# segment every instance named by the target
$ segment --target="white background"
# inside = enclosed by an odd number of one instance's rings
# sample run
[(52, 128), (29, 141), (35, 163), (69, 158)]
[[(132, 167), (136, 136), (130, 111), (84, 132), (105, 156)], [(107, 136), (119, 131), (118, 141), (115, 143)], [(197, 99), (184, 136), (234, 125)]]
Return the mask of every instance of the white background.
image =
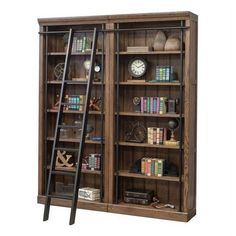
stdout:
[[(0, 3), (0, 99), (1, 107), (0, 122), (0, 235), (111, 235), (189, 235), (232, 235), (235, 221), (235, 185), (236, 155), (234, 149), (235, 145), (235, 128), (233, 124), (235, 112), (234, 91), (236, 86), (234, 53), (236, 52), (235, 42), (236, 40), (233, 1), (209, 1), (173, 0), (153, 1), (149, 0), (123, 1), (111, 1), (97, 0), (83, 1), (57, 0), (17, 1), (7, 0)], [(68, 226), (69, 214), (69, 209), (51, 206), (50, 219), (47, 223), (42, 221), (43, 211), (43, 205), (36, 204), (37, 185), (38, 86), (38, 27), (37, 18), (49, 17), (133, 13), (171, 11), (181, 11), (189, 10), (199, 15), (199, 40), (198, 79), (199, 83), (198, 92), (198, 142), (197, 215), (188, 223), (184, 223), (122, 215), (81, 210), (77, 211), (76, 225)]]

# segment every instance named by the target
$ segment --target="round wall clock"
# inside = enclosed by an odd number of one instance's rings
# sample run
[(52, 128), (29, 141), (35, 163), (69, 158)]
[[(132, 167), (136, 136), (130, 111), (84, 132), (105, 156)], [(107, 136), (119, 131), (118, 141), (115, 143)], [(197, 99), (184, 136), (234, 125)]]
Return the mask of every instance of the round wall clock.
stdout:
[(131, 60), (130, 59), (128, 66), (128, 70), (130, 75), (135, 78), (139, 78), (143, 76), (146, 72), (147, 68), (147, 62), (142, 58), (135, 58)]

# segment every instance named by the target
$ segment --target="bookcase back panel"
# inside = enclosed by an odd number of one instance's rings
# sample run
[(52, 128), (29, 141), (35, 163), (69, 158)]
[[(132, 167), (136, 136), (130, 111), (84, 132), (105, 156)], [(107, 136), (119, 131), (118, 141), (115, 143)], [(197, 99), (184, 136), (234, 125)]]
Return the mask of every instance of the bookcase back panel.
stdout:
[(124, 194), (124, 190), (135, 189), (142, 191), (154, 191), (154, 196), (158, 196), (156, 197), (163, 203), (168, 203), (173, 204), (176, 208), (178, 205), (178, 183), (172, 183), (161, 181), (156, 180), (138, 179), (122, 177), (121, 180), (121, 184), (120, 201), (123, 201)]

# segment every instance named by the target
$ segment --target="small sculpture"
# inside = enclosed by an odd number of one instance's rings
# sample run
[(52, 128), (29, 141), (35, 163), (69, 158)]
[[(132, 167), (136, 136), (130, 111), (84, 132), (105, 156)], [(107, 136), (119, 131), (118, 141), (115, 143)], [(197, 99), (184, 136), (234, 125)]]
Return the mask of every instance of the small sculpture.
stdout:
[(59, 149), (57, 152), (56, 165), (56, 167), (71, 167), (75, 164), (72, 163), (69, 163), (70, 159), (71, 159), (72, 155), (66, 155), (66, 151), (61, 152)]
[(174, 136), (174, 132), (178, 127), (179, 125), (178, 120), (175, 120), (173, 119), (169, 121), (168, 124), (169, 128), (171, 132), (170, 140), (167, 140), (163, 143), (166, 145), (173, 145), (178, 146), (180, 142), (178, 140), (177, 142)]
[(163, 51), (164, 49), (164, 48), (166, 41), (166, 37), (164, 32), (162, 31), (158, 31), (155, 37), (153, 47), (155, 52), (156, 51)]
[(175, 51), (180, 50), (180, 41), (177, 37), (173, 36), (169, 36), (165, 44), (164, 50), (169, 51)]
[(101, 96), (100, 98), (92, 97), (90, 100), (89, 109), (93, 111), (99, 111), (101, 106)]

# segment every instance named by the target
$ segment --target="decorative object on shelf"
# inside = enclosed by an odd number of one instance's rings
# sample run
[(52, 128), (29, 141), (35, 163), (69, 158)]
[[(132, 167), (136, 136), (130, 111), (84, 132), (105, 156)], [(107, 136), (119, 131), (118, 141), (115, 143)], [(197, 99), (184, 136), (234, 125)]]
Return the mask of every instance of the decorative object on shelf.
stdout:
[(171, 132), (170, 140), (167, 140), (163, 143), (166, 145), (172, 145), (177, 146), (181, 143), (180, 142), (175, 140), (174, 133), (174, 131), (178, 128), (179, 124), (178, 120), (177, 119), (173, 119), (169, 121), (168, 124), (169, 128)]
[(101, 71), (101, 65), (99, 63), (95, 63), (94, 70), (95, 74), (94, 75), (94, 80), (92, 81), (96, 82), (100, 82), (102, 80), (99, 78), (99, 74)]
[(69, 163), (70, 159), (71, 159), (72, 155), (70, 155), (66, 154), (66, 151), (62, 151), (62, 153), (59, 149), (57, 152), (56, 163), (56, 167), (71, 167), (75, 164), (71, 163)]
[(57, 110), (59, 106), (59, 101), (60, 97), (58, 93), (56, 96), (56, 101), (52, 108), (52, 109)]
[(147, 63), (144, 59), (140, 57), (136, 57), (136, 58), (131, 59), (128, 64), (128, 71), (132, 79), (130, 80), (133, 82), (145, 82), (144, 76), (147, 70)]
[(139, 204), (143, 205), (147, 205), (151, 203), (153, 199), (154, 192), (152, 191), (144, 191), (136, 189), (129, 189), (124, 191), (124, 202), (129, 203)]
[(86, 139), (90, 139), (90, 132), (91, 134), (94, 130), (94, 127), (90, 124), (87, 124), (86, 133)]
[(74, 126), (75, 124), (76, 128), (75, 127), (73, 131), (74, 135), (74, 138), (79, 139), (81, 138), (82, 124), (81, 118), (79, 115), (79, 119), (74, 121)]
[(144, 157), (141, 160), (141, 174), (148, 176), (155, 176), (160, 177), (164, 175), (165, 163), (165, 159), (158, 158), (154, 158)]
[(90, 98), (90, 100), (89, 109), (93, 111), (100, 111), (101, 109), (101, 97), (97, 98), (95, 97), (94, 97)]
[(175, 99), (169, 98), (167, 102), (168, 103), (167, 107), (168, 113), (175, 114), (176, 114), (176, 106), (178, 105), (179, 99)]
[[(60, 138), (63, 139), (69, 138), (69, 129), (65, 128), (60, 128)], [(62, 124), (63, 125), (65, 125), (64, 121)]]
[(166, 41), (166, 37), (164, 32), (162, 31), (158, 31), (155, 37), (153, 45), (154, 51), (163, 51), (164, 49), (164, 48)]
[(133, 98), (134, 112), (140, 112), (140, 105), (141, 101), (140, 97), (135, 97)]
[(81, 169), (83, 170), (87, 170), (88, 168), (88, 157), (87, 156), (82, 159), (82, 164)]
[(136, 173), (141, 174), (141, 159), (139, 159), (135, 161), (129, 170), (130, 173)]
[(180, 41), (177, 37), (173, 36), (169, 36), (165, 44), (164, 50), (167, 51), (176, 51), (180, 50)]
[(69, 34), (70, 33), (66, 33), (66, 35), (65, 33), (63, 37), (64, 47), (64, 51), (68, 50), (67, 49), (68, 42)]
[(147, 135), (147, 140), (148, 144), (155, 144), (160, 145), (164, 144), (167, 138), (167, 128), (152, 127), (148, 127), (147, 130), (148, 130)]
[(85, 71), (85, 78), (88, 79), (89, 77), (89, 71), (91, 66), (91, 62), (88, 58), (87, 60), (85, 60), (83, 64)]
[(132, 52), (130, 53), (135, 52), (133, 53), (147, 52), (152, 51), (152, 47), (148, 46), (127, 46), (127, 47), (126, 51), (128, 52)]
[(150, 81), (152, 82), (172, 82), (173, 78), (172, 76), (173, 72), (173, 67), (169, 65), (165, 66), (156, 66), (156, 71), (155, 80)]
[(62, 80), (64, 71), (64, 68), (65, 64), (63, 63), (59, 63), (55, 66), (54, 70), (54, 74), (57, 80)]
[(85, 188), (79, 188), (78, 197), (78, 198), (92, 201), (95, 201), (100, 199), (100, 189), (93, 188), (87, 187), (83, 187)]
[(71, 110), (84, 111), (84, 105), (85, 99), (85, 95), (66, 95), (65, 97), (65, 101), (66, 105), (64, 107), (65, 110)]
[(67, 185), (64, 183), (60, 182), (56, 182), (55, 187), (55, 192), (58, 194), (68, 195), (72, 195), (73, 194), (73, 190), (74, 184), (72, 184), (68, 183)]
[(145, 142), (147, 133), (146, 129), (141, 122), (137, 121), (133, 121), (135, 122), (129, 122), (129, 124), (127, 130), (129, 131), (125, 132), (125, 141), (130, 142), (142, 143)]
[(172, 204), (167, 203), (169, 204), (165, 204), (161, 203), (159, 199), (155, 196), (154, 198), (153, 196), (153, 204), (152, 202), (151, 206), (157, 209), (165, 208), (169, 208), (173, 209), (176, 207)]
[(105, 140), (104, 137), (100, 136), (94, 136), (90, 139), (93, 141), (104, 141)]
[(95, 170), (101, 170), (101, 154), (96, 153), (93, 153), (89, 154), (86, 158), (87, 162), (88, 160), (88, 165), (87, 169), (94, 171)]

